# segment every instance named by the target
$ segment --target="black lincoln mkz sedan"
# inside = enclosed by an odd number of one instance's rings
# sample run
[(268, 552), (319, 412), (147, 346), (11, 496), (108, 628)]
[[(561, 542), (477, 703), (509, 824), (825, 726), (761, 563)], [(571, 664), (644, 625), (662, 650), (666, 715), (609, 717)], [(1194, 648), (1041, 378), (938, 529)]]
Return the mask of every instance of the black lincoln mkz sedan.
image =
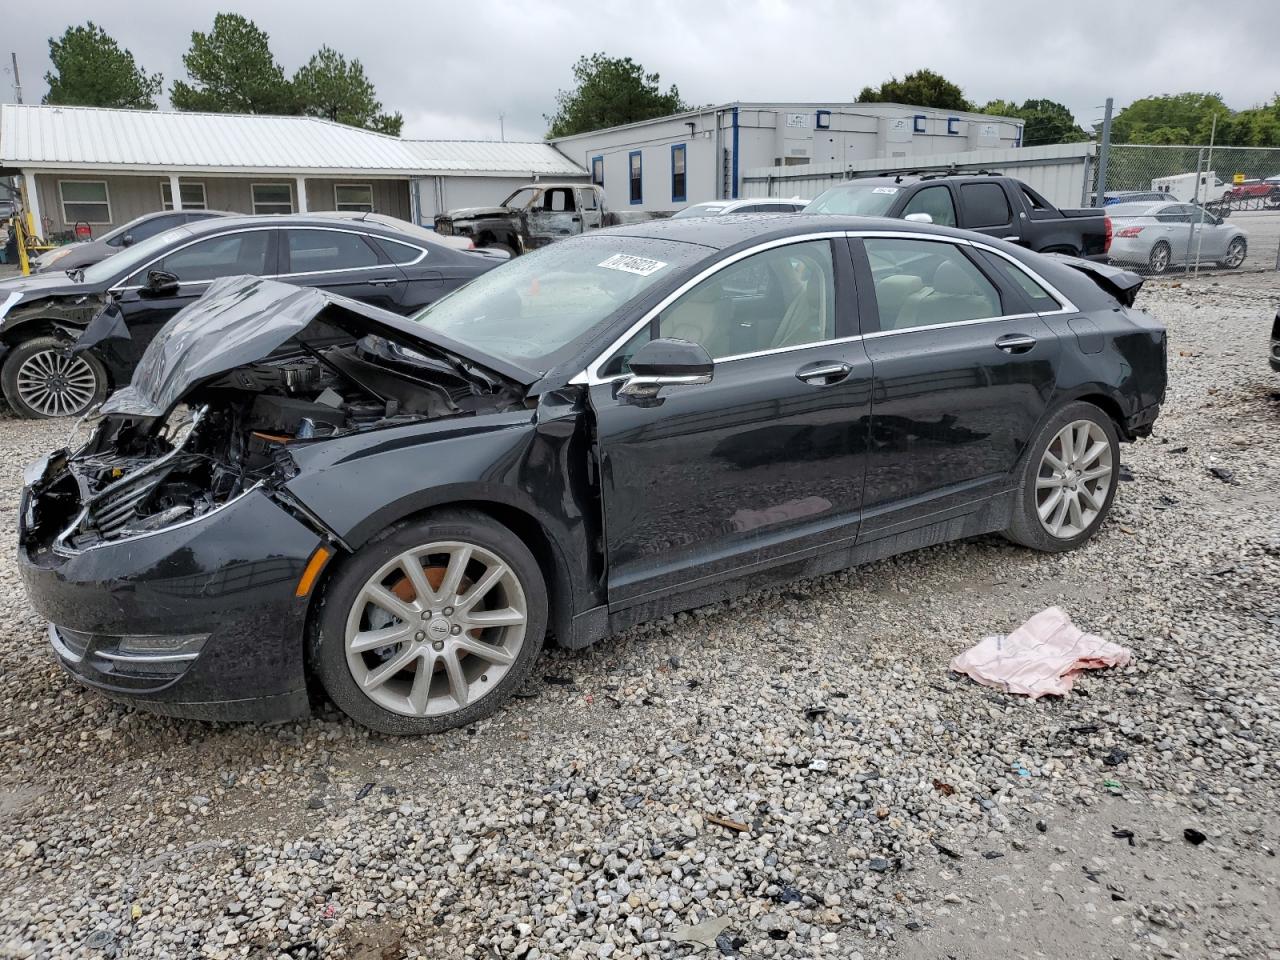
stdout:
[[(442, 240), (423, 228), (378, 214), (319, 213), (252, 217), (221, 216), (179, 226), (143, 239), (109, 258), (90, 265), (0, 283), (0, 386), (11, 408), (21, 416), (35, 418), (80, 415), (102, 400), (113, 386), (126, 384), (151, 337), (182, 308), (202, 296), (213, 281), (228, 276), (261, 275), (322, 288), (402, 314), (416, 311), (507, 259), (504, 254), (460, 249), (456, 240)], [(75, 349), (89, 340), (92, 349)], [(97, 327), (110, 335), (98, 337)]]
[(466, 724), (495, 710), (528, 676), (546, 636), (575, 649), (634, 623), (772, 581), (815, 575), (928, 544), (995, 531), (1037, 550), (1068, 551), (1094, 535), (1116, 495), (1120, 443), (1149, 434), (1165, 392), (1165, 330), (1131, 306), (1141, 281), (1130, 273), (929, 225), (808, 215), (658, 221), (566, 240), (500, 267), (408, 320), (322, 291), (248, 278), (223, 280), (171, 322), (148, 348), (129, 387), (112, 396), (84, 447), (56, 452), (29, 468), (20, 517), (20, 570), (62, 665), (85, 684), (164, 712), (193, 717), (276, 719), (304, 715), (321, 688), (346, 713), (381, 732), (426, 733)]

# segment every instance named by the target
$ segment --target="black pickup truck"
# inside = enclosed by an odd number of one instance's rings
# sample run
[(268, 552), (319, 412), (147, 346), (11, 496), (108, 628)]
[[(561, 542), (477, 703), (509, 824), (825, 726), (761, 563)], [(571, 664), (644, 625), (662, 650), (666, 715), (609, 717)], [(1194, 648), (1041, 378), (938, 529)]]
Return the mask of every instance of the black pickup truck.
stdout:
[(885, 217), (920, 221), (966, 229), (1013, 242), (1038, 252), (1059, 253), (1105, 261), (1111, 238), (1110, 222), (1102, 209), (1058, 209), (1019, 179), (991, 174), (900, 174), (853, 179), (827, 190), (810, 202), (803, 212), (812, 213)]

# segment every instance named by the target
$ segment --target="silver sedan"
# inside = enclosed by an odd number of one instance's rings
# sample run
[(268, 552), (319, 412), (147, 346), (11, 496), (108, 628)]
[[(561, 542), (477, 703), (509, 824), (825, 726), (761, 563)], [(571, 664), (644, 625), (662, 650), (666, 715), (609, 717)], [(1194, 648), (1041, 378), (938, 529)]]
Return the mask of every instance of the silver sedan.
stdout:
[(1215, 264), (1234, 269), (1243, 263), (1247, 254), (1247, 234), (1243, 229), (1194, 204), (1170, 202), (1152, 203), (1117, 203), (1105, 209), (1112, 222), (1113, 237), (1108, 253), (1112, 262), (1141, 266), (1153, 274), (1163, 274), (1175, 265), (1188, 265), (1199, 259), (1201, 265)]

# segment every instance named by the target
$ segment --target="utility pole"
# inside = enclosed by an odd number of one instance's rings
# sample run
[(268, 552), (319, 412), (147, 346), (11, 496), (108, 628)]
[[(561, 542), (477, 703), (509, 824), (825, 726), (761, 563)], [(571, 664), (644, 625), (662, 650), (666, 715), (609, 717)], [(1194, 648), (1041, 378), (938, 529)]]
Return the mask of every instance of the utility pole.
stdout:
[(14, 80), (14, 88), (16, 101), (19, 105), (23, 103), (22, 88), (20, 78), (16, 51), (11, 51), (11, 57)]
[(1111, 127), (1113, 107), (1113, 98), (1108, 97), (1105, 102), (1104, 114), (1098, 163), (1098, 172), (1097, 185), (1095, 193), (1095, 207), (1105, 207), (1105, 192), (1111, 142)]
[(502, 142), (505, 142), (505, 135), (504, 114), (500, 112), (499, 114), (500, 130), (500, 138)]
[[(1195, 214), (1197, 223), (1194, 228), (1198, 228), (1194, 275), (1198, 276), (1202, 248), (1204, 221), (1207, 212), (1202, 204)], [(1208, 149), (1208, 156), (1205, 166), (1205, 179), (1212, 171), (1212, 160), (1216, 131), (1216, 112), (1212, 115), (1211, 132)]]

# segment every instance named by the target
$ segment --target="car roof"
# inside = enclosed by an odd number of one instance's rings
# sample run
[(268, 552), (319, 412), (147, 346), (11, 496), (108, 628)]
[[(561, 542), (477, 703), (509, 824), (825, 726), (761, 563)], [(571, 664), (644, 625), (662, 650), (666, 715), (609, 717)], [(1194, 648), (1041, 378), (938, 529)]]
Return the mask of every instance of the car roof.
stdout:
[(1159, 210), (1167, 206), (1174, 205), (1167, 201), (1138, 201), (1134, 202), (1123, 202), (1110, 205), (1107, 209), (1107, 215), (1114, 219), (1118, 218), (1150, 216)]
[(250, 227), (333, 227), (337, 225), (350, 225), (374, 233), (418, 237), (440, 243), (430, 232), (411, 223), (383, 215), (340, 211), (323, 211), (314, 213), (296, 214), (235, 215), (188, 223), (179, 228), (196, 237), (233, 228)]
[(826, 231), (839, 232), (846, 231), (907, 233), (953, 239), (978, 240), (1013, 249), (1012, 245), (996, 242), (986, 237), (976, 237), (970, 232), (937, 225), (886, 218), (796, 213), (761, 213), (739, 214), (731, 213), (714, 217), (668, 218), (591, 232), (595, 236), (627, 236), (693, 243), (716, 249), (725, 249), (745, 242), (786, 237)]

